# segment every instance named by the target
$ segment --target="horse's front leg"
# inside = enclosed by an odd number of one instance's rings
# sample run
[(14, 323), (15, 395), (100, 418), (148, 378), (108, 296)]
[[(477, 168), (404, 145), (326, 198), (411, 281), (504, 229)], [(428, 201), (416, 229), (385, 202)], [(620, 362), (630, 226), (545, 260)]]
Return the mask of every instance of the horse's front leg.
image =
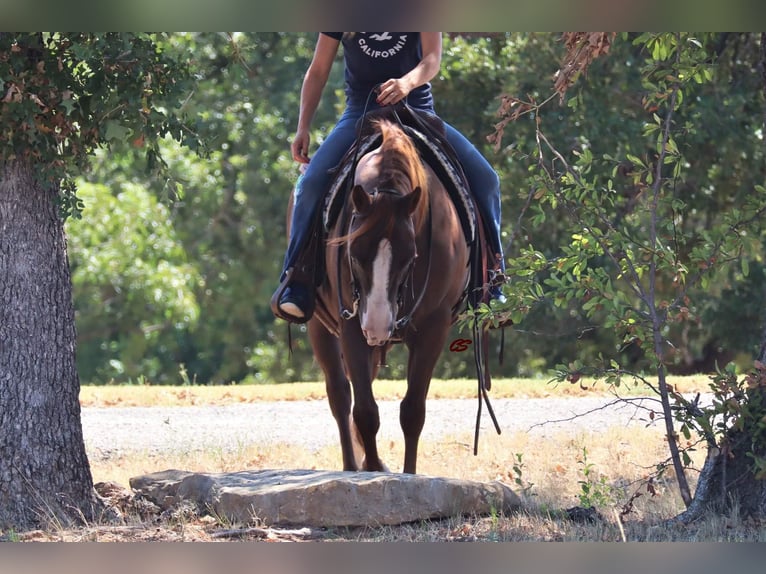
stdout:
[(388, 470), (378, 456), (376, 437), (380, 424), (379, 411), (372, 390), (373, 375), (376, 370), (373, 365), (374, 351), (367, 343), (362, 333), (358, 318), (345, 322), (341, 332), (341, 343), (344, 360), (353, 388), (353, 418), (365, 455), (362, 467), (364, 470), (383, 471)]
[(325, 374), (326, 391), (332, 414), (336, 421), (339, 431), (343, 463), (343, 470), (354, 471), (358, 469), (354, 452), (354, 439), (352, 432), (350, 419), (351, 409), (351, 389), (344, 371), (338, 339), (334, 336), (316, 319), (311, 319), (308, 324), (308, 334), (317, 362)]
[(451, 321), (449, 314), (440, 313), (417, 327), (417, 332), (410, 332), (405, 339), (409, 352), (407, 382), (407, 391), (400, 405), (400, 424), (404, 435), (405, 451), (403, 472), (415, 474), (419, 439), (425, 422), (426, 410), (426, 399), (433, 371), (449, 332)]

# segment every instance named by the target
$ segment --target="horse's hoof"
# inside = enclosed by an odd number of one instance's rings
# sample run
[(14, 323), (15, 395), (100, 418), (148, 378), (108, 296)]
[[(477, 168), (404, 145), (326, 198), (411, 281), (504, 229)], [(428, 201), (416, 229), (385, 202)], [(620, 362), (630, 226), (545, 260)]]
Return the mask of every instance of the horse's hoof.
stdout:
[(369, 466), (365, 457), (362, 462), (361, 468), (366, 471), (381, 472), (390, 472), (390, 469), (382, 461), (378, 460), (378, 464), (372, 469), (370, 464)]

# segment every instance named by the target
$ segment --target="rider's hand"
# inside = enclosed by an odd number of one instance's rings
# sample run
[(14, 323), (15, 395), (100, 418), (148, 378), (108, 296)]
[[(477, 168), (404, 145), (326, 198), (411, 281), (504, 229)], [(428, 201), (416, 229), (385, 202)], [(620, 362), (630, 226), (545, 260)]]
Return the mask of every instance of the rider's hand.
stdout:
[(310, 136), (308, 131), (298, 131), (295, 137), (291, 143), (291, 151), (294, 160), (300, 163), (305, 164), (309, 163), (310, 159), (308, 155), (310, 140)]
[(403, 79), (399, 78), (400, 79), (390, 79), (380, 85), (378, 89), (378, 95), (376, 100), (379, 105), (393, 105), (404, 99), (408, 94), (410, 90), (407, 84)]

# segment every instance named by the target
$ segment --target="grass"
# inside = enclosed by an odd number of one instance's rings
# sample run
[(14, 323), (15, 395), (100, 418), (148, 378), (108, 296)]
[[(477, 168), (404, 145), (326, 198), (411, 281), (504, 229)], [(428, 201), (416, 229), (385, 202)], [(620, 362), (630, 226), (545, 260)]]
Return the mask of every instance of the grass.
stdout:
[[(419, 469), (420, 474), (484, 481), (500, 480), (513, 488), (524, 499), (524, 510), (510, 515), (454, 517), (444, 520), (377, 528), (341, 528), (323, 532), (322, 536), (332, 540), (387, 541), (668, 541), (725, 540), (729, 541), (766, 540), (766, 531), (739, 518), (736, 514), (720, 517), (713, 516), (689, 527), (671, 526), (665, 522), (682, 511), (683, 506), (671, 475), (653, 483), (653, 495), (648, 492), (646, 483), (655, 463), (667, 457), (662, 433), (656, 429), (612, 428), (593, 433), (561, 434), (544, 439), (521, 433), (497, 436), (486, 433), (480, 442), (478, 456), (472, 455), (472, 436), (452, 436), (438, 443), (424, 442), (420, 448)], [(174, 452), (159, 456), (139, 453), (91, 462), (95, 481), (109, 480), (126, 485), (130, 477), (167, 468), (206, 472), (226, 472), (247, 469), (292, 469), (297, 468), (338, 469), (340, 460), (339, 448), (332, 446), (314, 453), (292, 445), (244, 445), (236, 451)], [(238, 527), (221, 520), (206, 523), (191, 517), (172, 526), (183, 539), (196, 540), (217, 529)], [(602, 518), (594, 522), (577, 522), (567, 518), (566, 509), (583, 505), (589, 499)], [(380, 443), (381, 457), (395, 469), (401, 462), (404, 450), (400, 440)], [(589, 498), (583, 496), (584, 483), (591, 487)], [(702, 452), (695, 454), (695, 463), (701, 464)], [(622, 514), (630, 500), (631, 511)]]
[[(524, 433), (482, 435), (477, 456), (472, 454), (473, 438), (470, 433), (434, 442), (421, 442), (418, 471), (423, 474), (486, 481), (500, 480), (513, 488), (524, 499), (524, 509), (510, 516), (462, 517), (382, 528), (333, 529), (320, 534), (330, 540), (390, 541), (651, 541), (765, 541), (765, 529), (741, 519), (735, 512), (727, 516), (712, 516), (689, 527), (671, 526), (666, 521), (684, 510), (671, 473), (647, 486), (656, 464), (668, 456), (662, 432), (657, 428), (618, 427), (542, 438)], [(121, 453), (90, 459), (94, 482), (109, 481), (127, 486), (131, 477), (170, 468), (204, 472), (224, 472), (248, 469), (339, 469), (341, 457), (337, 445), (315, 452), (292, 445), (252, 445), (243, 440), (237, 449), (162, 453)], [(83, 387), (80, 397), (82, 405), (99, 407), (211, 405), (268, 400), (326, 400), (323, 383), (294, 383), (273, 385), (160, 387), (151, 385)], [(211, 540), (216, 529), (237, 527), (214, 517), (190, 517), (159, 524), (136, 518), (126, 527), (96, 526), (88, 529), (44, 536), (54, 540)], [(601, 384), (551, 385), (544, 380), (504, 379), (493, 382), (492, 397), (585, 396), (609, 392)], [(429, 398), (475, 398), (474, 380), (434, 380)], [(396, 470), (403, 459), (403, 440), (385, 441), (378, 444), (383, 460)], [(706, 392), (708, 376), (673, 378), (670, 382), (683, 392)], [(401, 398), (405, 383), (384, 380), (376, 382), (376, 397), (383, 399)], [(577, 522), (567, 517), (567, 508), (593, 505), (601, 517), (594, 522)], [(641, 388), (622, 388), (622, 394), (644, 394)], [(693, 453), (694, 464), (700, 468), (704, 452)], [(695, 473), (689, 472), (693, 485)]]
[[(153, 385), (134, 385), (82, 386), (80, 394), (81, 406), (94, 407), (168, 406), (217, 405), (265, 401), (326, 400), (324, 382), (298, 382), (275, 384), (210, 386), (206, 385), (165, 386)], [(492, 380), (491, 398), (543, 398), (551, 396), (564, 396), (579, 397), (605, 394), (609, 392), (603, 383), (584, 379), (575, 384), (563, 383), (550, 383), (545, 379), (530, 379), (513, 378)], [(454, 379), (446, 380), (434, 379), (431, 384), (428, 399), (451, 398), (476, 398), (476, 381), (472, 379)], [(406, 382), (386, 379), (374, 382), (375, 395), (379, 399), (401, 399), (406, 389)], [(709, 379), (706, 375), (684, 377), (670, 377), (669, 382), (683, 392), (706, 392)], [(646, 394), (648, 390), (640, 386), (624, 384), (620, 389), (621, 394), (628, 395)]]

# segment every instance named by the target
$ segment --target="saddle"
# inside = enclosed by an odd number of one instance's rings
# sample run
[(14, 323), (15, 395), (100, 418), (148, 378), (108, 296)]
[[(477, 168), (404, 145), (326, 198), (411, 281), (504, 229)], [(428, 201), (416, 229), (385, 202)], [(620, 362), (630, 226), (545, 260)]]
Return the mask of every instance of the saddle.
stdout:
[(409, 136), (423, 159), (435, 173), (445, 187), (457, 211), (470, 254), (470, 279), (464, 296), (455, 307), (456, 312), (466, 301), (474, 307), (488, 299), (488, 293), (484, 287), (488, 284), (492, 273), (498, 266), (494, 254), (487, 244), (484, 223), (456, 153), (447, 139), (443, 121), (436, 115), (414, 109), (403, 103), (374, 111), (359, 120), (357, 142), (349, 149), (333, 172), (335, 176), (325, 199), (323, 214), (323, 231), (327, 232), (335, 223), (346, 201), (346, 194), (353, 186), (356, 159), (379, 146), (382, 138), (372, 127), (372, 120), (382, 118), (397, 122)]
[(335, 222), (345, 203), (347, 191), (352, 188), (356, 159), (379, 146), (382, 138), (372, 127), (372, 121), (381, 118), (397, 122), (412, 140), (421, 156), (436, 174), (445, 186), (457, 210), (466, 239), (469, 244), (474, 241), (476, 234), (476, 226), (479, 216), (465, 176), (457, 155), (446, 137), (443, 121), (436, 115), (416, 110), (404, 104), (386, 108), (369, 113), (359, 120), (357, 142), (350, 148), (336, 167), (332, 171), (335, 177), (325, 199), (324, 217), (323, 218), (325, 231), (329, 230)]
[[(484, 225), (456, 153), (447, 139), (442, 120), (436, 115), (415, 110), (403, 103), (369, 113), (359, 120), (357, 140), (347, 152), (337, 166), (331, 170), (333, 181), (325, 197), (324, 207), (319, 212), (314, 222), (305, 248), (271, 300), (271, 308), (274, 315), (291, 322), (304, 323), (310, 319), (315, 309), (315, 291), (322, 283), (325, 277), (324, 245), (327, 232), (335, 223), (345, 204), (348, 191), (352, 188), (357, 159), (380, 145), (382, 138), (371, 126), (371, 119), (383, 118), (398, 122), (410, 137), (423, 159), (441, 180), (456, 208), (470, 253), (470, 277), (466, 291), (453, 310), (458, 311), (466, 301), (473, 306), (487, 299), (486, 286), (491, 270), (496, 268), (494, 256), (486, 245)], [(278, 300), (287, 285), (294, 281), (311, 287), (312, 300), (305, 316), (300, 320), (285, 316), (278, 307)]]

